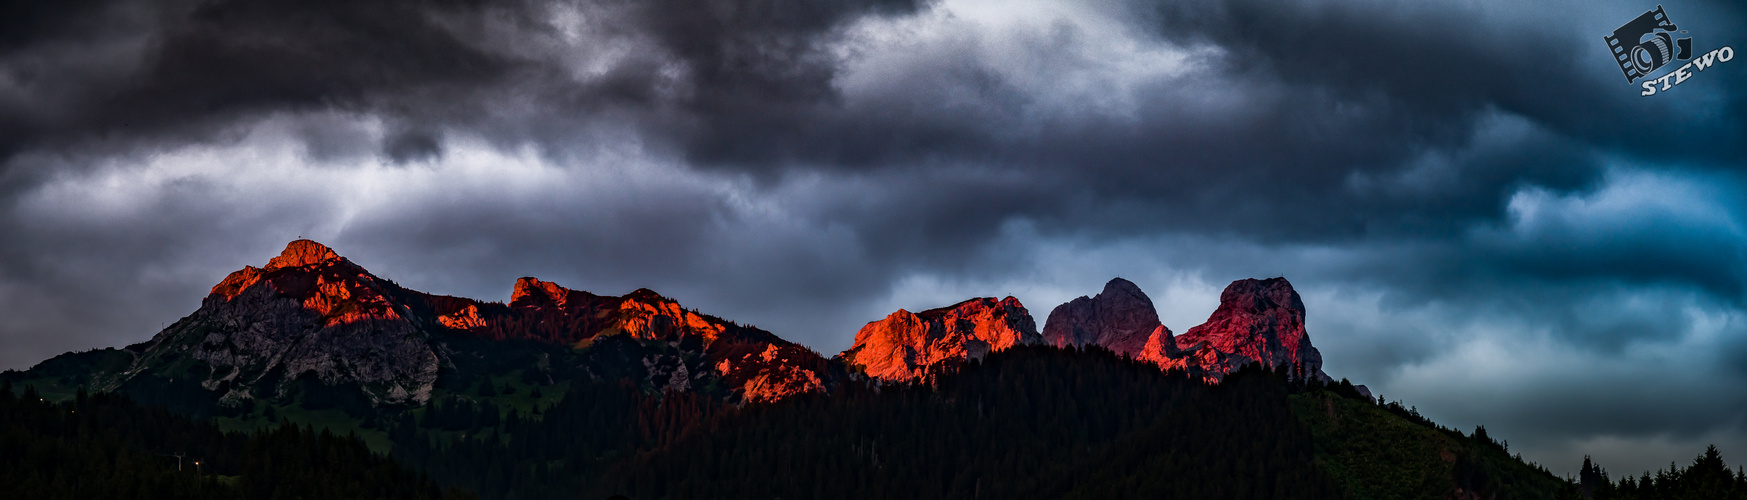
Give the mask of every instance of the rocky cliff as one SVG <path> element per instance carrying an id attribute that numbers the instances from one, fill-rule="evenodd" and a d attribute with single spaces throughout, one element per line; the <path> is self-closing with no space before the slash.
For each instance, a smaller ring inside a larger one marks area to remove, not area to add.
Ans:
<path id="1" fill-rule="evenodd" d="M 1303 365 L 1309 375 L 1321 377 L 1321 357 L 1304 331 L 1304 307 L 1301 299 L 1284 278 L 1239 280 L 1229 285 L 1222 294 L 1220 304 L 1208 321 L 1175 338 L 1159 321 L 1153 302 L 1134 283 L 1115 277 L 1094 297 L 1079 297 L 1052 309 L 1042 334 L 1044 341 L 1059 347 L 1097 345 L 1127 356 L 1154 362 L 1164 368 L 1186 370 L 1215 380 L 1245 365 L 1260 362 L 1274 367 Z"/>
<path id="2" fill-rule="evenodd" d="M 1117 277 L 1108 282 L 1096 297 L 1080 297 L 1058 306 L 1049 313 L 1042 335 L 1045 342 L 1058 347 L 1098 345 L 1127 356 L 1147 359 L 1176 357 L 1178 348 L 1171 332 L 1160 321 L 1153 303 L 1133 282 Z"/>
<path id="3" fill-rule="evenodd" d="M 1248 363 L 1257 362 L 1272 366 L 1303 366 L 1306 375 L 1327 379 L 1321 370 L 1322 360 L 1320 353 L 1311 343 L 1304 326 L 1305 308 L 1301 298 L 1285 278 L 1274 278 L 1264 280 L 1248 279 L 1233 281 L 1221 294 L 1219 306 L 1205 323 L 1192 328 L 1175 339 L 1182 351 L 1202 351 L 1210 349 L 1226 355 L 1221 362 L 1204 362 L 1203 366 L 1208 372 L 1218 374 L 1228 373 Z"/>
<path id="4" fill-rule="evenodd" d="M 959 363 L 1016 345 L 1040 343 L 1042 339 L 1030 314 L 1016 298 L 983 298 L 971 299 L 951 306 L 914 313 L 901 309 L 882 320 L 871 322 L 857 332 L 853 346 L 838 356 L 852 368 L 875 378 L 888 381 L 912 381 L 925 377 L 931 369 Z"/>
<path id="5" fill-rule="evenodd" d="M 460 333 L 497 340 L 524 339 L 585 349 L 600 340 L 621 337 L 635 340 L 652 350 L 639 356 L 654 389 L 683 391 L 714 382 L 728 387 L 733 398 L 748 401 L 772 401 L 797 394 L 822 391 L 831 377 L 827 360 L 809 349 L 766 332 L 684 308 L 677 301 L 644 288 L 620 297 L 596 295 L 525 276 L 516 282 L 508 307 L 462 299 L 431 300 L 439 323 Z"/>

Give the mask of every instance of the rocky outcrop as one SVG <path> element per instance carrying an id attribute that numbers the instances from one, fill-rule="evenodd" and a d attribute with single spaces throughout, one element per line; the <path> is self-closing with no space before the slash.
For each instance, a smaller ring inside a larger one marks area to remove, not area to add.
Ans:
<path id="1" fill-rule="evenodd" d="M 573 291 L 551 282 L 545 282 L 533 277 L 524 277 L 518 279 L 514 285 L 510 303 L 510 307 L 561 308 L 566 306 Z"/>
<path id="2" fill-rule="evenodd" d="M 1304 328 L 1304 306 L 1301 299 L 1284 278 L 1239 280 L 1229 285 L 1221 295 L 1221 304 L 1206 322 L 1177 337 L 1159 322 L 1153 303 L 1134 283 L 1115 277 L 1095 297 L 1079 297 L 1052 310 L 1042 334 L 1044 341 L 1058 347 L 1098 345 L 1120 354 L 1152 362 L 1166 369 L 1182 369 L 1216 382 L 1226 374 L 1253 363 L 1264 363 L 1270 367 L 1303 366 L 1307 375 L 1322 378 L 1320 353 L 1312 346 Z"/>
<path id="3" fill-rule="evenodd" d="M 345 260 L 330 248 L 315 241 L 304 239 L 299 239 L 289 243 L 279 256 L 270 259 L 265 269 L 269 271 L 289 267 L 301 267 L 328 263 L 343 260 Z"/>
<path id="4" fill-rule="evenodd" d="M 1058 347 L 1097 345 L 1129 357 L 1163 359 L 1177 355 L 1178 348 L 1170 331 L 1161 324 L 1153 303 L 1133 282 L 1120 278 L 1113 278 L 1096 297 L 1080 297 L 1058 306 L 1049 313 L 1042 335 L 1045 342 Z"/>
<path id="5" fill-rule="evenodd" d="M 1160 324 L 1148 337 L 1143 349 L 1135 358 L 1154 362 L 1163 366 L 1175 364 L 1175 360 L 1181 359 L 1185 355 L 1177 346 L 1175 339 L 1169 329 Z"/>
<path id="6" fill-rule="evenodd" d="M 803 393 L 824 391 L 830 378 L 824 357 L 804 347 L 759 330 L 684 308 L 677 301 L 644 288 L 622 296 L 601 296 L 526 276 L 516 282 L 507 308 L 468 301 L 447 300 L 434 305 L 440 324 L 459 333 L 498 340 L 523 339 L 584 349 L 606 338 L 627 338 L 647 343 L 666 344 L 664 353 L 644 353 L 640 359 L 646 383 L 658 391 L 686 391 L 718 381 L 727 387 L 730 399 L 748 402 L 768 402 Z"/>
<path id="7" fill-rule="evenodd" d="M 983 298 L 971 299 L 951 306 L 914 313 L 901 309 L 882 320 L 869 323 L 857 332 L 853 346 L 838 356 L 855 369 L 875 378 L 888 381 L 912 381 L 925 377 L 930 370 L 945 365 L 949 366 L 1017 345 L 1042 343 L 1031 315 L 1017 299 L 1007 296 L 1005 299 Z"/>
<path id="8" fill-rule="evenodd" d="M 1202 360 L 1202 367 L 1215 376 L 1231 372 L 1249 363 L 1261 363 L 1271 367 L 1288 366 L 1302 366 L 1306 375 L 1326 379 L 1321 370 L 1322 356 L 1311 343 L 1304 326 L 1305 308 L 1300 296 L 1284 277 L 1263 280 L 1249 279 L 1234 281 L 1221 294 L 1219 306 L 1206 322 L 1176 337 L 1177 346 L 1183 351 L 1202 352 L 1210 349 L 1224 355 L 1217 359 Z"/>
<path id="9" fill-rule="evenodd" d="M 738 384 L 742 391 L 741 397 L 744 401 L 756 403 L 772 402 L 796 395 L 824 391 L 826 386 L 821 374 L 825 372 L 817 366 L 822 360 L 813 352 L 797 345 L 785 345 L 767 344 L 765 350 L 755 355 L 749 353 L 742 355 L 740 360 L 723 359 L 716 362 L 714 367 L 726 380 L 745 379 Z"/>
<path id="10" fill-rule="evenodd" d="M 707 344 L 723 333 L 731 322 L 686 309 L 675 300 L 646 289 L 640 289 L 624 296 L 605 296 L 568 288 L 531 277 L 522 277 L 516 282 L 507 308 L 464 299 L 444 298 L 432 302 L 440 324 L 451 329 L 496 340 L 525 339 L 563 345 L 585 346 L 595 337 L 623 334 L 642 340 L 665 341 L 695 339 Z"/>

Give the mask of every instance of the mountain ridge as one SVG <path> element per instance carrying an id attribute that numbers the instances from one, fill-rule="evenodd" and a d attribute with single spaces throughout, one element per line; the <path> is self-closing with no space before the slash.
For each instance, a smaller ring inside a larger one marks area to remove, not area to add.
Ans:
<path id="1" fill-rule="evenodd" d="M 852 347 L 837 356 L 872 377 L 892 382 L 914 381 L 946 364 L 966 362 L 1015 345 L 1044 344 L 1059 348 L 1099 347 L 1126 357 L 1151 362 L 1162 369 L 1186 371 L 1213 383 L 1249 364 L 1291 368 L 1300 376 L 1330 381 L 1321 368 L 1321 357 L 1304 330 L 1304 308 L 1301 298 L 1285 278 L 1235 280 L 1222 292 L 1219 306 L 1204 323 L 1177 337 L 1161 322 L 1151 299 L 1134 283 L 1119 277 L 1109 280 L 1098 295 L 1077 297 L 1052 309 L 1041 333 L 995 335 L 999 342 L 989 342 L 984 336 L 962 332 L 1018 331 L 1014 325 L 1036 325 L 1026 309 L 1012 296 L 1000 302 L 1013 304 L 1001 315 L 957 312 L 971 304 L 992 304 L 993 297 L 973 299 L 954 305 L 925 311 L 926 319 L 902 309 L 859 330 Z"/>
<path id="2" fill-rule="evenodd" d="M 837 378 L 823 356 L 767 332 L 683 308 L 678 302 L 645 288 L 618 297 L 598 295 L 530 277 L 518 279 L 508 304 L 418 292 L 379 277 L 319 242 L 294 240 L 262 267 L 247 266 L 222 278 L 194 312 L 162 330 L 146 342 L 101 354 L 108 369 L 97 369 L 79 384 L 95 390 L 132 393 L 150 403 L 169 393 L 187 406 L 248 407 L 255 401 L 296 398 L 304 381 L 361 393 L 371 406 L 419 406 L 429 402 L 441 373 L 454 372 L 456 337 L 532 342 L 579 350 L 608 338 L 615 354 L 603 352 L 592 358 L 617 359 L 627 366 L 605 369 L 586 361 L 570 368 L 596 376 L 632 375 L 656 392 L 707 387 L 734 401 L 767 402 L 802 393 L 820 391 Z M 121 362 L 118 352 L 131 357 Z"/>
<path id="3" fill-rule="evenodd" d="M 507 303 L 418 292 L 380 278 L 322 243 L 299 238 L 261 267 L 245 266 L 215 284 L 199 309 L 144 342 L 102 357 L 83 384 L 97 390 L 173 394 L 195 406 L 246 407 L 256 400 L 294 400 L 317 384 L 359 393 L 369 406 L 420 406 L 429 402 L 444 373 L 458 373 L 456 344 L 492 351 L 490 342 L 525 341 L 555 349 L 537 362 L 548 363 L 554 352 L 570 364 L 551 369 L 593 378 L 630 377 L 652 392 L 705 391 L 734 402 L 772 402 L 799 394 L 825 392 L 846 375 L 888 382 L 913 382 L 1014 346 L 1099 347 L 1170 370 L 1183 370 L 1213 382 L 1249 363 L 1301 366 L 1306 375 L 1324 379 L 1318 353 L 1303 330 L 1304 304 L 1284 278 L 1233 281 L 1208 321 L 1178 336 L 1160 322 L 1152 300 L 1135 283 L 1119 277 L 1109 280 L 1097 295 L 1076 298 L 1053 308 L 1041 332 L 1027 308 L 1016 297 L 981 297 L 914 313 L 902 309 L 860 328 L 851 347 L 828 359 L 782 337 L 683 307 L 679 302 L 644 287 L 621 296 L 600 295 L 529 276 L 516 279 Z M 488 344 L 455 342 L 474 337 Z M 479 380 L 477 375 L 459 374 L 461 380 Z M 585 353 L 572 360 L 562 353 Z"/>

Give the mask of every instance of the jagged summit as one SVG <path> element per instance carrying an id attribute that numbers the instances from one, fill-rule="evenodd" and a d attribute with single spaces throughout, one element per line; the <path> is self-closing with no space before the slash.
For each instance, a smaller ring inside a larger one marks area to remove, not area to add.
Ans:
<path id="1" fill-rule="evenodd" d="M 782 339 L 772 334 L 684 308 L 675 300 L 643 287 L 622 296 L 598 295 L 530 277 L 517 279 L 508 307 L 490 305 L 468 299 L 445 298 L 431 301 L 438 323 L 457 333 L 495 340 L 527 340 L 585 349 L 599 342 L 623 339 L 670 344 L 677 352 L 645 355 L 639 362 L 649 384 L 657 389 L 683 391 L 720 380 L 734 397 L 744 401 L 771 401 L 802 393 L 822 391 L 831 379 L 825 358 L 805 347 Z"/>
<path id="2" fill-rule="evenodd" d="M 1042 334 L 1044 341 L 1057 347 L 1098 345 L 1127 356 L 1141 357 L 1151 345 L 1158 355 L 1175 355 L 1176 347 L 1169 330 L 1161 324 L 1152 300 L 1136 285 L 1125 279 L 1118 277 L 1110 280 L 1097 296 L 1076 298 L 1053 309 L 1047 319 Z"/>
<path id="3" fill-rule="evenodd" d="M 521 277 L 516 282 L 511 296 L 510 307 L 564 307 L 567 303 L 571 291 L 555 283 L 543 281 L 533 277 Z"/>
<path id="4" fill-rule="evenodd" d="M 218 283 L 199 309 L 162 331 L 140 347 L 134 365 L 112 383 L 179 384 L 197 380 L 199 388 L 216 392 L 216 399 L 227 406 L 284 394 L 296 379 L 307 377 L 325 384 L 354 384 L 375 404 L 421 403 L 428 399 L 442 357 L 430 343 L 424 323 L 407 299 L 419 295 L 375 276 L 320 243 L 302 238 L 291 242 L 262 268 L 245 266 Z"/>
<path id="5" fill-rule="evenodd" d="M 628 299 L 652 303 L 657 302 L 675 302 L 674 300 L 650 289 L 646 288 L 640 288 L 623 296 Z"/>
<path id="6" fill-rule="evenodd" d="M 299 267 L 307 265 L 323 263 L 330 261 L 343 260 L 343 258 L 330 248 L 320 243 L 306 239 L 298 239 L 289 243 L 279 256 L 270 259 L 264 270 L 269 271 L 287 267 Z"/>
<path id="7" fill-rule="evenodd" d="M 232 273 L 212 288 L 210 294 L 229 300 L 261 280 L 265 274 L 284 269 L 291 269 L 320 264 L 340 264 L 349 262 L 325 245 L 308 239 L 298 239 L 289 243 L 279 256 L 271 258 L 263 268 L 248 266 Z"/>
<path id="8" fill-rule="evenodd" d="M 872 377 L 889 381 L 908 381 L 920 378 L 942 363 L 954 363 L 976 358 L 1020 344 L 1038 344 L 1043 340 L 1036 331 L 1035 322 L 1018 299 L 1010 296 L 999 300 L 989 297 L 971 299 L 950 306 L 914 313 L 901 309 L 881 320 L 868 323 L 856 335 L 854 345 L 839 355 L 845 362 Z"/>
<path id="9" fill-rule="evenodd" d="M 1285 278 L 1237 280 L 1223 291 L 1219 307 L 1205 323 L 1177 337 L 1159 322 L 1154 305 L 1138 286 L 1122 278 L 1114 278 L 1095 297 L 1079 297 L 1053 309 L 1042 334 L 1045 341 L 1059 347 L 1097 345 L 1127 356 L 1149 361 L 1168 369 L 1186 369 L 1214 381 L 1250 363 L 1261 363 L 1271 366 L 1304 366 L 1307 376 L 1327 378 L 1321 371 L 1321 354 L 1312 346 L 1304 328 L 1304 304 Z"/>
<path id="10" fill-rule="evenodd" d="M 1305 307 L 1300 296 L 1285 278 L 1277 277 L 1263 280 L 1247 279 L 1234 281 L 1222 292 L 1219 306 L 1205 322 L 1176 337 L 1177 346 L 1186 352 L 1209 348 L 1232 356 L 1223 366 L 1208 366 L 1210 372 L 1229 372 L 1251 362 L 1259 362 L 1269 366 L 1302 365 L 1309 376 L 1327 378 L 1321 371 L 1322 358 L 1319 352 L 1311 343 L 1304 326 Z"/>
<path id="11" fill-rule="evenodd" d="M 1134 283 L 1119 277 L 1109 280 L 1097 296 L 1079 297 L 1053 308 L 1041 334 L 1033 333 L 1035 324 L 1017 299 L 979 298 L 915 314 L 901 309 L 881 320 L 868 323 L 856 335 L 853 346 L 839 355 L 847 364 L 875 378 L 891 381 L 908 381 L 920 379 L 942 364 L 958 363 L 1019 344 L 1044 343 L 1058 347 L 1099 346 L 1119 354 L 1159 365 L 1163 369 L 1185 370 L 1214 382 L 1252 362 L 1271 366 L 1302 366 L 1306 376 L 1323 377 L 1320 355 L 1304 331 L 1304 304 L 1285 278 L 1236 280 L 1223 291 L 1220 306 L 1206 322 L 1177 337 L 1161 323 L 1152 300 Z"/>
<path id="12" fill-rule="evenodd" d="M 304 239 L 292 241 L 263 267 L 245 266 L 217 284 L 198 310 L 128 351 L 135 355 L 129 367 L 94 378 L 93 388 L 130 390 L 140 394 L 204 394 L 219 406 L 238 407 L 257 399 L 276 399 L 310 392 L 309 383 L 356 393 L 373 405 L 424 404 L 438 388 L 439 373 L 454 369 L 456 355 L 479 356 L 458 351 L 455 342 L 469 338 L 487 341 L 524 340 L 569 350 L 598 364 L 546 369 L 586 373 L 591 377 L 630 378 L 658 391 L 707 390 L 713 395 L 739 401 L 770 401 L 802 393 L 822 391 L 836 376 L 827 360 L 811 350 L 768 333 L 683 308 L 678 302 L 643 288 L 621 297 L 597 295 L 529 277 L 517 280 L 509 305 L 418 292 L 381 279 L 322 244 Z"/>
<path id="13" fill-rule="evenodd" d="M 584 306 L 595 303 L 602 299 L 615 298 L 567 288 L 554 282 L 544 281 L 534 277 L 522 277 L 515 282 L 509 306 L 513 308 L 524 308 L 528 307 L 564 309 L 573 305 Z M 678 304 L 675 300 L 647 288 L 640 288 L 615 299 L 623 301 L 632 301 L 644 304 Z"/>

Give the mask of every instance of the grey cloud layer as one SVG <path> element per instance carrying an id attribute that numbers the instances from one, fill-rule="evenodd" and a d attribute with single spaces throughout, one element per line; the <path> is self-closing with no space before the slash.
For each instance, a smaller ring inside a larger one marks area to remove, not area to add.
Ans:
<path id="1" fill-rule="evenodd" d="M 122 344 L 187 311 L 224 271 L 259 262 L 294 235 L 319 237 L 385 276 L 440 292 L 501 299 L 513 277 L 530 274 L 610 294 L 645 285 L 830 351 L 887 305 L 924 306 L 896 296 L 918 280 L 999 295 L 1022 274 L 1061 277 L 1046 248 L 1135 248 L 1098 272 L 1129 274 L 1169 268 L 1213 282 L 1276 273 L 1329 297 L 1325 337 L 1362 339 L 1329 356 L 1384 384 L 1448 362 L 1477 330 L 1505 338 L 1540 338 L 1603 366 L 1658 348 L 1721 353 L 1679 373 L 1729 389 L 1747 379 L 1747 325 L 1704 319 L 1737 317 L 1747 293 L 1742 162 L 1747 156 L 1747 71 L 1731 62 L 1651 99 L 1620 80 L 1599 37 L 1648 6 L 1275 1 L 1032 3 L 865 1 L 452 1 L 365 2 L 13 2 L 0 11 L 0 194 L 0 312 L 25 319 L 0 329 L 5 366 L 19 367 L 62 349 Z M 1449 400 L 1420 405 L 1460 420 L 1490 416 L 1555 439 L 1713 432 L 1738 424 L 1747 401 L 1713 405 L 1677 397 L 1670 405 L 1714 415 L 1659 424 L 1646 417 L 1595 418 L 1593 427 L 1550 425 L 1578 415 L 1507 409 L 1476 417 Z M 1747 31 L 1743 6 L 1719 2 L 1666 5 L 1701 48 L 1740 44 Z M 1622 402 L 1618 395 L 1569 406 L 1591 409 Z M 1558 379 L 1545 392 L 1569 391 L 1581 382 Z"/>

